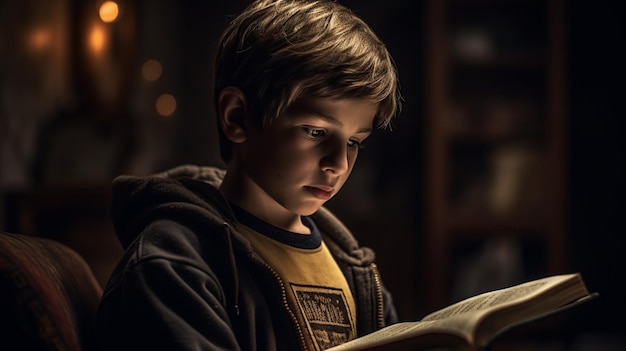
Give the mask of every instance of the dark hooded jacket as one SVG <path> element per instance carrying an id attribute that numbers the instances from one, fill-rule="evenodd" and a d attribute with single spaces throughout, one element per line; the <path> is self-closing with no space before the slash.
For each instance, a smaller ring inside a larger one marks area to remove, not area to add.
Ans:
<path id="1" fill-rule="evenodd" d="M 148 177 L 121 176 L 114 181 L 111 212 L 116 233 L 126 251 L 109 280 L 98 313 L 98 334 L 104 350 L 285 350 L 290 351 L 302 349 L 303 341 L 302 331 L 294 327 L 295 318 L 286 303 L 284 287 L 277 274 L 260 257 L 241 233 L 237 231 L 236 220 L 229 204 L 217 189 L 223 178 L 224 171 L 216 168 L 185 165 L 167 172 Z M 350 232 L 326 208 L 321 208 L 312 218 L 323 234 L 323 239 L 343 272 L 353 292 L 357 307 L 357 334 L 361 336 L 398 320 L 389 294 L 384 288 L 374 261 L 373 251 L 359 245 Z"/>

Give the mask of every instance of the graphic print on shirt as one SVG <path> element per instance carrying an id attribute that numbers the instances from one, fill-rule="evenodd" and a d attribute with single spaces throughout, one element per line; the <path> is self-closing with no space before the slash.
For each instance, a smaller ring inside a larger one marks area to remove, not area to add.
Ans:
<path id="1" fill-rule="evenodd" d="M 292 282 L 291 287 L 299 307 L 310 331 L 318 345 L 322 350 L 345 342 L 354 339 L 355 335 L 355 326 L 345 297 L 341 289 L 337 289 L 315 286 L 308 286 L 293 284 Z"/>

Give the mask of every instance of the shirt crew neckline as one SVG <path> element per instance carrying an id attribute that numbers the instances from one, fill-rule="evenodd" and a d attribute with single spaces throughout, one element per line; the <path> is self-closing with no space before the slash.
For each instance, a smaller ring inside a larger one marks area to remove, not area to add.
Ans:
<path id="1" fill-rule="evenodd" d="M 311 230 L 311 234 L 302 234 L 289 231 L 271 224 L 259 218 L 240 207 L 231 203 L 231 206 L 237 220 L 241 223 L 263 235 L 279 242 L 296 248 L 305 249 L 314 249 L 319 248 L 322 242 L 321 234 L 314 222 L 309 216 L 302 216 L 303 224 Z"/>

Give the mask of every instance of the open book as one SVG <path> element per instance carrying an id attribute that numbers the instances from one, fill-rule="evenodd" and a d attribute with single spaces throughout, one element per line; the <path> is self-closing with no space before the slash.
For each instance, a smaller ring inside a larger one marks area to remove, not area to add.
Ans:
<path id="1" fill-rule="evenodd" d="M 391 325 L 372 333 L 326 350 L 331 351 L 382 350 L 407 351 L 434 349 L 468 350 L 469 351 L 480 350 L 488 346 L 498 334 L 513 327 L 560 311 L 588 300 L 597 295 L 589 293 L 579 273 L 552 276 L 531 281 L 514 286 L 477 295 L 451 305 L 428 315 L 418 322 L 403 322 Z"/>

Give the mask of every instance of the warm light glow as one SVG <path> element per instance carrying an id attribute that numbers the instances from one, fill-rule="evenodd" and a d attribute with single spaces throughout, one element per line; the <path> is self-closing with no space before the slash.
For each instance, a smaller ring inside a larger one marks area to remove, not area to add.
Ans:
<path id="1" fill-rule="evenodd" d="M 102 53 L 104 49 L 107 44 L 107 38 L 106 34 L 104 30 L 101 26 L 95 25 L 97 26 L 92 27 L 91 31 L 90 31 L 88 40 L 89 46 L 92 52 L 97 55 Z"/>
<path id="2" fill-rule="evenodd" d="M 118 18 L 119 12 L 119 8 L 117 3 L 113 1 L 106 1 L 101 4 L 99 11 L 99 15 L 102 21 L 106 23 L 114 22 Z"/>
<path id="3" fill-rule="evenodd" d="M 156 103 L 156 109 L 158 114 L 165 117 L 170 116 L 175 112 L 176 108 L 176 101 L 174 97 L 170 94 L 163 94 L 157 98 Z"/>
<path id="4" fill-rule="evenodd" d="M 160 78 L 162 71 L 162 67 L 159 61 L 152 59 L 145 61 L 142 67 L 142 77 L 148 81 L 155 81 Z"/>
<path id="5" fill-rule="evenodd" d="M 28 43 L 28 47 L 35 51 L 42 51 L 46 48 L 50 46 L 52 40 L 50 31 L 44 28 L 39 28 L 32 31 L 29 36 Z"/>

